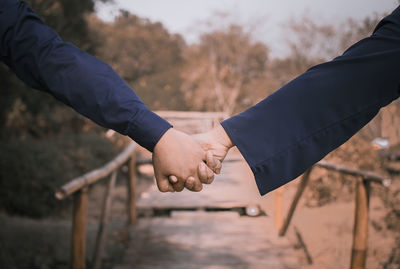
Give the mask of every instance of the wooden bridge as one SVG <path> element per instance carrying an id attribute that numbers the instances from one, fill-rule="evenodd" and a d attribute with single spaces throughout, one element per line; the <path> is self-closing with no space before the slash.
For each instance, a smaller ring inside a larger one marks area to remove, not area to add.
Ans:
<path id="1" fill-rule="evenodd" d="M 115 269 L 140 268 L 214 268 L 313 268 L 312 260 L 299 233 L 298 237 L 301 248 L 296 250 L 284 236 L 307 183 L 312 169 L 304 174 L 285 218 L 283 218 L 281 191 L 277 191 L 275 196 L 260 197 L 250 170 L 237 151 L 229 154 L 224 164 L 222 174 L 217 176 L 213 184 L 205 187 L 201 193 L 184 192 L 180 193 L 160 193 L 154 184 L 149 190 L 138 195 L 135 189 L 136 183 L 136 168 L 144 161 L 137 161 L 135 157 L 136 144 L 131 143 L 122 153 L 105 166 L 73 180 L 59 189 L 55 196 L 61 200 L 70 195 L 74 194 L 74 207 L 71 258 L 71 268 L 76 269 L 86 268 L 86 259 L 91 260 L 91 268 L 101 268 L 101 260 L 106 240 L 106 233 L 115 182 L 118 174 L 118 170 L 123 164 L 128 163 L 129 171 L 129 179 L 126 185 L 129 191 L 128 212 L 130 240 L 124 254 L 124 262 Z M 356 207 L 351 268 L 364 268 L 366 255 L 367 241 L 369 184 L 373 182 L 384 185 L 388 184 L 387 180 L 376 174 L 322 161 L 317 166 L 356 176 L 357 180 L 356 199 Z M 94 254 L 91 258 L 86 251 L 86 239 L 87 191 L 89 186 L 110 175 L 108 190 L 105 197 Z M 202 116 L 196 113 L 196 120 L 215 122 L 216 115 Z"/>

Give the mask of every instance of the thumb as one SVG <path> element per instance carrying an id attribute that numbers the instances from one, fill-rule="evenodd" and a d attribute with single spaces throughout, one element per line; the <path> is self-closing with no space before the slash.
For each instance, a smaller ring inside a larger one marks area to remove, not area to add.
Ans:
<path id="1" fill-rule="evenodd" d="M 206 154 L 206 162 L 207 166 L 215 173 L 219 175 L 222 167 L 222 162 L 218 159 L 214 157 L 212 152 L 211 151 L 207 151 Z"/>
<path id="2" fill-rule="evenodd" d="M 162 192 L 174 192 L 174 188 L 173 187 L 170 183 L 167 176 L 161 175 L 156 175 L 156 180 L 157 186 L 161 193 Z"/>

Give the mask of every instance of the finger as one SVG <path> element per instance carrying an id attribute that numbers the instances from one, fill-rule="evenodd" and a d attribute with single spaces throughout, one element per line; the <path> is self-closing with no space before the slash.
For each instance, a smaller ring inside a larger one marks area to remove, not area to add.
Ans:
<path id="1" fill-rule="evenodd" d="M 207 169 L 208 179 L 206 184 L 211 184 L 213 182 L 214 178 L 214 172 L 210 169 L 207 167 Z"/>
<path id="2" fill-rule="evenodd" d="M 178 183 L 173 185 L 173 189 L 177 192 L 179 192 L 183 191 L 183 190 L 185 186 L 184 182 L 180 183 Z"/>
<path id="3" fill-rule="evenodd" d="M 159 174 L 156 178 L 157 185 L 159 190 L 162 192 L 167 192 L 173 190 L 173 187 L 169 182 L 167 177 L 160 175 Z"/>
<path id="4" fill-rule="evenodd" d="M 211 151 L 207 151 L 206 156 L 206 160 L 207 166 L 215 173 L 219 175 L 222 167 L 222 165 L 221 161 L 214 157 Z"/>
<path id="5" fill-rule="evenodd" d="M 174 191 L 179 192 L 180 192 L 184 189 L 185 185 L 185 182 L 182 180 L 180 180 L 175 176 L 172 175 L 168 177 L 170 183 L 173 183 L 171 184 L 174 190 Z"/>
<path id="6" fill-rule="evenodd" d="M 222 162 L 219 160 L 215 158 L 214 157 L 215 164 L 216 162 L 215 168 L 215 172 L 216 174 L 220 174 L 221 172 L 222 166 Z"/>
<path id="7" fill-rule="evenodd" d="M 195 178 L 191 176 L 186 180 L 185 185 L 185 186 L 187 189 L 192 191 L 193 187 L 194 189 L 195 183 Z"/>
<path id="8" fill-rule="evenodd" d="M 211 184 L 214 179 L 214 172 L 208 167 L 203 163 L 200 163 L 198 167 L 198 175 L 201 182 L 205 184 Z"/>
<path id="9" fill-rule="evenodd" d="M 199 181 L 201 180 L 195 180 L 195 182 L 194 187 L 192 191 L 196 192 L 200 192 L 203 188 L 203 186 L 201 182 Z"/>
<path id="10" fill-rule="evenodd" d="M 170 183 L 168 190 L 168 192 L 175 192 L 174 188 Z"/>
<path id="11" fill-rule="evenodd" d="M 192 176 L 191 176 L 186 180 L 185 187 L 189 190 L 195 192 L 197 192 L 201 191 L 203 187 L 202 184 L 199 179 L 196 179 Z"/>
<path id="12" fill-rule="evenodd" d="M 207 170 L 208 168 L 204 162 L 200 162 L 198 166 L 198 174 L 199 180 L 203 183 L 207 183 L 208 181 L 208 175 Z"/>
<path id="13" fill-rule="evenodd" d="M 183 182 L 179 182 L 178 178 L 176 176 L 172 175 L 171 174 L 168 178 L 170 183 L 171 183 L 172 186 L 174 191 L 181 192 L 184 188 L 184 184 Z"/>
<path id="14" fill-rule="evenodd" d="M 195 179 L 193 176 L 190 176 L 186 181 L 185 186 L 187 189 L 193 192 L 197 192 L 201 191 L 203 187 L 202 184 L 199 179 Z"/>
<path id="15" fill-rule="evenodd" d="M 206 154 L 206 162 L 207 166 L 215 172 L 215 165 L 217 164 L 215 164 L 213 155 L 211 151 L 207 151 Z"/>
<path id="16" fill-rule="evenodd" d="M 220 174 L 222 166 L 222 162 L 219 159 L 215 158 L 212 156 L 213 169 L 211 169 L 215 172 L 213 173 Z"/>
<path id="17" fill-rule="evenodd" d="M 178 178 L 176 176 L 172 175 L 170 175 L 169 178 L 169 182 L 172 184 L 174 184 L 178 182 Z"/>

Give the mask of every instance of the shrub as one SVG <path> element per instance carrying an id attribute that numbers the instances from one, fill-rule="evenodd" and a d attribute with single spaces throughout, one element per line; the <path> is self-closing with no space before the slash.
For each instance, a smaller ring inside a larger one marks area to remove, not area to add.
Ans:
<path id="1" fill-rule="evenodd" d="M 55 189 L 73 178 L 100 166 L 113 158 L 117 152 L 116 147 L 108 140 L 98 134 L 88 133 L 82 134 L 70 134 L 49 138 L 44 140 L 24 139 L 15 139 L 0 143 L 0 207 L 8 213 L 15 215 L 23 215 L 33 217 L 44 217 L 49 215 L 66 205 L 66 202 L 59 202 L 54 196 Z"/>

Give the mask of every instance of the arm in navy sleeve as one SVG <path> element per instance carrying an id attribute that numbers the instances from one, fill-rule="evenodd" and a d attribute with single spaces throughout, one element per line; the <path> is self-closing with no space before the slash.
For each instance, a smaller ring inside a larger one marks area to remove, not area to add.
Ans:
<path id="1" fill-rule="evenodd" d="M 329 62 L 315 66 L 286 85 L 253 107 L 223 122 L 222 126 L 241 152 L 253 171 L 260 193 L 264 194 L 284 184 L 300 175 L 309 167 L 346 141 L 364 126 L 378 113 L 380 109 L 399 97 L 400 83 L 400 6 L 394 12 L 379 23 L 372 36 L 362 40 L 351 47 L 341 56 Z"/>
<path id="2" fill-rule="evenodd" d="M 110 66 L 81 50 L 70 43 L 62 41 L 55 31 L 44 24 L 40 18 L 34 13 L 28 4 L 15 0 L 0 0 L 0 57 L 17 75 L 23 81 L 31 87 L 48 92 L 86 117 L 105 127 L 114 129 L 120 133 L 129 136 L 138 143 L 151 151 L 164 133 L 171 127 L 169 123 L 162 119 L 152 112 L 148 110 L 131 88 L 114 71 Z"/>

